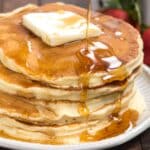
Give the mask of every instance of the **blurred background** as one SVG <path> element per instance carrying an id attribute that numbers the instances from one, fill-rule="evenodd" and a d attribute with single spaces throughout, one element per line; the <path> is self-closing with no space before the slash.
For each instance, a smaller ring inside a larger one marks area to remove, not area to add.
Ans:
<path id="1" fill-rule="evenodd" d="M 140 32 L 144 42 L 144 52 L 145 54 L 144 63 L 150 66 L 150 20 L 150 0 L 92 0 L 92 7 L 94 11 L 99 11 L 104 13 L 105 14 L 110 15 L 114 17 L 119 18 L 129 23 L 135 27 Z M 0 0 L 0 10 L 1 12 L 5 12 L 10 11 L 16 8 L 24 5 L 30 3 L 41 5 L 45 3 L 61 1 L 62 2 L 74 4 L 79 6 L 87 8 L 88 6 L 88 1 L 90 0 Z"/>

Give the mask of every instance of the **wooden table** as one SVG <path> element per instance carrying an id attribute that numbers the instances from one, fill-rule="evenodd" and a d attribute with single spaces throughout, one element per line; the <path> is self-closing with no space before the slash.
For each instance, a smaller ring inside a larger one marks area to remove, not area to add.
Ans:
<path id="1" fill-rule="evenodd" d="M 133 140 L 125 144 L 118 147 L 113 148 L 112 150 L 150 150 L 150 129 L 148 129 L 148 130 L 144 132 L 144 133 Z M 39 5 L 49 2 L 54 2 L 57 0 L 0 0 L 0 12 L 5 12 L 10 11 L 16 8 L 24 5 L 30 3 L 38 4 Z M 63 0 L 66 2 L 70 2 L 70 3 L 72 2 L 82 6 L 86 6 L 87 4 L 86 0 Z M 0 148 L 0 150 L 5 150 L 7 149 Z"/>

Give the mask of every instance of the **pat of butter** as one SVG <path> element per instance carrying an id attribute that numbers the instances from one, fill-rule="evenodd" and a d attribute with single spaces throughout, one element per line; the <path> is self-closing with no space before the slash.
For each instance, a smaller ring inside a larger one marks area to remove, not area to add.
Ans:
<path id="1" fill-rule="evenodd" d="M 78 40 L 85 39 L 86 38 L 87 20 L 83 17 L 75 13 L 69 11 L 65 11 L 61 10 L 63 11 L 50 12 L 38 13 L 30 13 L 23 16 L 23 25 L 30 30 L 36 35 L 40 37 L 45 43 L 51 46 L 56 46 L 70 42 Z M 98 36 L 102 33 L 100 29 L 95 25 L 91 23 L 89 24 L 88 33 L 88 37 L 94 37 Z"/>

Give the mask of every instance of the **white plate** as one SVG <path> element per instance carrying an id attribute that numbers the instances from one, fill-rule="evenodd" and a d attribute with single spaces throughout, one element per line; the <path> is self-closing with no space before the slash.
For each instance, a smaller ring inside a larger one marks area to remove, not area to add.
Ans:
<path id="1" fill-rule="evenodd" d="M 126 142 L 132 139 L 150 127 L 150 69 L 144 65 L 143 68 L 144 68 L 144 72 L 143 73 L 136 81 L 137 86 L 140 91 L 144 97 L 146 104 L 147 107 L 145 111 L 139 120 L 137 126 L 129 131 L 122 134 L 116 137 L 111 138 L 104 140 L 101 141 L 88 143 L 75 145 L 56 146 L 38 144 L 34 144 L 30 143 L 17 141 L 13 140 L 6 139 L 4 138 L 0 138 L 0 146 L 7 148 L 22 150 L 28 150 L 26 149 L 35 150 L 83 150 L 104 149 L 112 147 L 117 146 Z"/>

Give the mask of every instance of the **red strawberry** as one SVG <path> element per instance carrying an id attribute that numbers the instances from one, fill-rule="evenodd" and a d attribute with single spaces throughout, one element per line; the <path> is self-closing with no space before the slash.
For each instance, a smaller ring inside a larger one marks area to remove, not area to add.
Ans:
<path id="1" fill-rule="evenodd" d="M 145 48 L 146 48 L 150 49 L 150 28 L 148 28 L 144 31 L 143 35 L 144 47 Z"/>
<path id="2" fill-rule="evenodd" d="M 150 65 L 150 49 L 144 49 L 144 62 L 145 64 Z"/>
<path id="3" fill-rule="evenodd" d="M 108 9 L 103 12 L 103 13 L 107 15 L 113 16 L 113 17 L 121 19 L 125 21 L 129 22 L 129 16 L 127 12 L 121 9 Z"/>
<path id="4" fill-rule="evenodd" d="M 149 28 L 145 30 L 143 34 L 144 47 L 144 51 L 145 55 L 144 62 L 149 65 L 150 65 L 150 28 Z"/>

